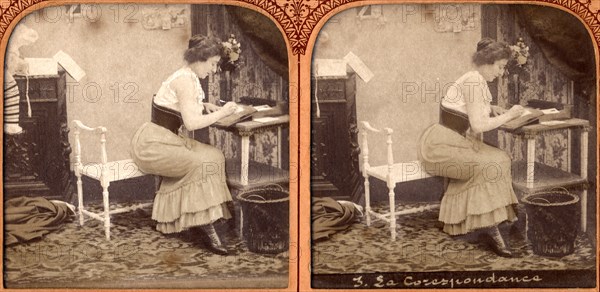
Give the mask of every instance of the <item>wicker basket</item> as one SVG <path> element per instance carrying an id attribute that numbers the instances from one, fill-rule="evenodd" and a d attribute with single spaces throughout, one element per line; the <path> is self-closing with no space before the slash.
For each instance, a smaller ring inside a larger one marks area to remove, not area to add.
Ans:
<path id="1" fill-rule="evenodd" d="M 534 253 L 539 255 L 546 256 L 561 257 L 573 253 L 575 241 L 579 227 L 578 213 L 579 209 L 578 205 L 579 197 L 572 194 L 565 189 L 561 190 L 552 190 L 535 193 L 527 196 L 522 200 L 525 205 L 527 214 L 527 237 L 531 241 Z"/>
<path id="2" fill-rule="evenodd" d="M 252 189 L 243 192 L 238 195 L 238 199 L 241 205 L 241 222 L 242 234 L 249 250 L 258 253 L 276 254 L 288 250 L 289 244 L 289 193 L 285 191 L 278 185 L 271 185 L 263 187 Z"/>

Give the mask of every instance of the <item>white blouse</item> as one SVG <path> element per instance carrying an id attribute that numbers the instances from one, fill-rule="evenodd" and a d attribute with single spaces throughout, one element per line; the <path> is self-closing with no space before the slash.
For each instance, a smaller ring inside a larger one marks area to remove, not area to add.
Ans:
<path id="1" fill-rule="evenodd" d="M 175 92 L 171 89 L 170 84 L 171 82 L 181 76 L 185 76 L 185 77 L 190 79 L 190 82 L 193 82 L 197 93 L 197 100 L 199 104 L 202 104 L 205 98 L 205 94 L 201 87 L 199 79 L 197 75 L 188 67 L 184 67 L 174 72 L 169 78 L 162 83 L 160 88 L 154 98 L 154 102 L 158 105 L 172 109 L 180 112 L 179 100 Z"/>
<path id="2" fill-rule="evenodd" d="M 492 96 L 486 81 L 482 75 L 477 71 L 469 71 L 456 80 L 450 87 L 442 100 L 442 105 L 447 108 L 453 109 L 461 112 L 467 114 L 467 110 L 465 96 L 463 93 L 464 90 L 471 90 L 471 97 L 475 99 L 477 97 L 478 100 L 484 100 L 484 104 L 481 105 L 485 107 L 484 111 L 488 116 L 491 112 L 491 106 Z M 468 80 L 478 80 L 475 82 L 465 82 Z"/>

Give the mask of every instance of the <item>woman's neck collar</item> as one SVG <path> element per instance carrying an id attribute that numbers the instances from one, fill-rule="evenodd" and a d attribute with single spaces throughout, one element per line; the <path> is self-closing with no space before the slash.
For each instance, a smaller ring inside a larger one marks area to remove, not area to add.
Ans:
<path id="1" fill-rule="evenodd" d="M 489 65 L 484 65 L 476 66 L 475 64 L 474 69 L 474 71 L 478 73 L 485 81 L 490 82 L 486 76 L 487 72 L 487 68 L 485 67 Z"/>
<path id="2" fill-rule="evenodd" d="M 186 64 L 184 65 L 183 65 L 181 69 L 184 70 L 186 70 L 192 73 L 197 76 L 197 75 L 192 68 L 188 65 L 190 64 Z"/>

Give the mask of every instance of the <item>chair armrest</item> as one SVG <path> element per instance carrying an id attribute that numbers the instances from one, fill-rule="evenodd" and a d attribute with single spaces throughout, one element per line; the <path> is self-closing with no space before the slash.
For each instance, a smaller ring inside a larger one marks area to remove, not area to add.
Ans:
<path id="1" fill-rule="evenodd" d="M 101 126 L 97 127 L 91 127 L 87 126 L 80 121 L 78 120 L 73 120 L 73 126 L 77 128 L 83 130 L 94 132 L 106 133 L 107 131 L 107 129 L 106 128 Z"/>
<path id="2" fill-rule="evenodd" d="M 374 132 L 379 133 L 382 131 L 380 130 L 379 130 L 373 127 L 368 123 L 370 122 L 365 121 L 361 121 L 361 123 L 364 129 Z"/>

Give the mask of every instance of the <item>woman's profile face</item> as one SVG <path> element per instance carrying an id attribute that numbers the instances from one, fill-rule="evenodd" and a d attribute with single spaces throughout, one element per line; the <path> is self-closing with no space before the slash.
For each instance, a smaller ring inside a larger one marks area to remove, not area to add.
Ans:
<path id="1" fill-rule="evenodd" d="M 493 65 L 496 73 L 497 73 L 494 78 L 494 79 L 497 77 L 501 77 L 505 72 L 508 61 L 507 59 L 500 59 L 502 60 L 497 60 Z"/>
<path id="2" fill-rule="evenodd" d="M 486 80 L 486 81 L 491 82 L 498 77 L 500 77 L 504 74 L 506 65 L 507 65 L 508 61 L 507 59 L 496 60 L 493 64 L 488 64 L 483 66 L 482 74 Z"/>
<path id="3" fill-rule="evenodd" d="M 214 56 L 209 58 L 205 61 L 198 61 L 193 63 L 189 65 L 190 67 L 199 78 L 202 79 L 206 78 L 209 74 L 218 72 L 217 71 L 217 67 L 221 57 L 219 56 Z"/>

